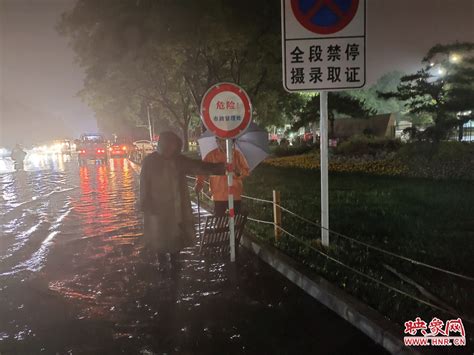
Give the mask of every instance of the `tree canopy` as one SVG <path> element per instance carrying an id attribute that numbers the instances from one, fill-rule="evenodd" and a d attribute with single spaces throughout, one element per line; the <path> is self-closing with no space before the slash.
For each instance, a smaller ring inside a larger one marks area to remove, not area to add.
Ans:
<path id="1" fill-rule="evenodd" d="M 95 112 L 99 126 L 105 131 L 119 133 L 133 127 L 144 126 L 150 110 L 155 126 L 178 129 L 187 142 L 189 128 L 199 126 L 199 105 L 206 90 L 215 83 L 227 81 L 236 83 L 247 91 L 252 101 L 255 121 L 263 126 L 280 125 L 291 121 L 296 129 L 315 121 L 319 115 L 318 95 L 287 94 L 281 85 L 280 8 L 274 0 L 253 1 L 249 0 L 175 0 L 76 0 L 74 8 L 64 14 L 57 29 L 68 38 L 86 75 L 81 96 Z M 415 74 L 404 76 L 398 72 L 390 73 L 383 77 L 370 89 L 330 94 L 328 105 L 331 122 L 338 115 L 365 117 L 373 113 L 402 112 L 417 116 L 430 114 L 440 138 L 452 126 L 466 120 L 465 115 L 460 119 L 458 113 L 472 108 L 473 63 L 471 43 L 457 43 L 449 46 L 438 45 L 432 48 L 423 61 L 424 67 Z M 463 57 L 461 61 L 453 62 L 450 58 L 454 52 Z M 434 72 L 438 67 L 445 71 L 442 76 L 436 76 Z"/>
<path id="2" fill-rule="evenodd" d="M 365 89 L 346 91 L 347 95 L 364 101 L 366 108 L 374 110 L 377 114 L 396 113 L 404 114 L 406 111 L 402 102 L 394 98 L 386 100 L 381 100 L 378 96 L 378 92 L 391 92 L 396 90 L 404 74 L 399 71 L 393 71 L 384 75 L 373 85 Z"/>
<path id="3" fill-rule="evenodd" d="M 334 121 L 337 116 L 342 116 L 358 118 L 366 118 L 377 113 L 374 109 L 367 108 L 364 100 L 349 96 L 349 95 L 343 92 L 330 92 L 328 95 L 328 119 L 330 123 L 330 134 L 334 133 Z M 306 102 L 299 113 L 299 118 L 293 125 L 293 129 L 297 129 L 301 127 L 307 126 L 314 122 L 319 121 L 320 113 L 320 99 L 319 95 L 312 95 Z"/>
<path id="4" fill-rule="evenodd" d="M 232 81 L 248 91 L 254 106 L 254 118 L 263 125 L 278 124 L 292 106 L 290 96 L 283 91 L 280 81 L 281 73 L 279 7 L 272 1 L 231 1 L 203 0 L 198 2 L 189 0 L 171 2 L 164 0 L 106 0 L 98 2 L 93 0 L 78 0 L 74 8 L 64 15 L 59 25 L 59 30 L 70 39 L 81 66 L 85 68 L 86 78 L 81 95 L 96 112 L 101 127 L 107 127 L 118 122 L 126 122 L 133 125 L 142 123 L 144 107 L 151 105 L 155 114 L 159 112 L 160 118 L 181 129 L 183 136 L 187 138 L 187 130 L 192 121 L 197 119 L 201 99 L 206 90 L 217 82 Z M 251 4 L 254 12 L 246 11 Z"/>
<path id="5" fill-rule="evenodd" d="M 462 126 L 473 116 L 461 114 L 473 110 L 474 86 L 474 43 L 455 43 L 447 45 L 437 45 L 431 48 L 422 62 L 423 67 L 415 73 L 403 76 L 396 90 L 384 93 L 380 92 L 379 96 L 385 99 L 397 99 L 404 102 L 408 112 L 414 115 L 422 115 L 426 114 L 431 116 L 434 124 L 423 133 L 421 138 L 431 139 L 437 141 L 447 138 L 454 127 L 459 127 L 460 136 L 462 140 Z"/>
<path id="6" fill-rule="evenodd" d="M 166 0 L 77 0 L 75 7 L 64 15 L 58 27 L 61 33 L 69 37 L 80 64 L 85 69 L 86 77 L 81 95 L 96 113 L 100 127 L 110 131 L 119 127 L 144 125 L 146 106 L 151 107 L 156 122 L 158 115 L 162 126 L 168 124 L 180 129 L 186 140 L 189 126 L 198 124 L 199 106 L 203 95 L 210 86 L 218 82 L 229 81 L 242 86 L 248 92 L 253 104 L 255 120 L 264 126 L 281 125 L 301 115 L 300 123 L 305 125 L 310 116 L 314 122 L 314 106 L 307 97 L 284 92 L 281 81 L 280 6 L 273 0 L 254 1 L 208 0 L 195 1 L 185 0 L 171 2 Z M 363 101 L 335 95 L 328 105 L 340 104 L 339 112 L 357 115 Z M 355 110 L 346 109 L 348 105 L 355 105 Z"/>

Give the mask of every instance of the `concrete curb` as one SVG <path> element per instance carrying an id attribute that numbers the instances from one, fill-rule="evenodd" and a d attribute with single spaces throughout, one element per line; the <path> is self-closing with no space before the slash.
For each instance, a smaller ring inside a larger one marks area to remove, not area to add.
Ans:
<path id="1" fill-rule="evenodd" d="M 323 278 L 315 274 L 310 274 L 302 265 L 281 252 L 274 247 L 263 243 L 247 233 L 242 239 L 242 245 L 253 252 L 260 258 L 308 294 L 326 306 L 365 334 L 392 354 L 420 354 L 415 349 L 406 347 L 403 342 L 403 329 L 392 323 L 385 318 L 378 312 L 346 293 Z"/>

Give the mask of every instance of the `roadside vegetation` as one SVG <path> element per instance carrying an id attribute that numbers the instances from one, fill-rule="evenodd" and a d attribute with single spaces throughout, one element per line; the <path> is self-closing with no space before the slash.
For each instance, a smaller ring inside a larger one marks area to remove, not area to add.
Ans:
<path id="1" fill-rule="evenodd" d="M 360 174 L 393 177 L 412 177 L 438 179 L 451 179 L 474 180 L 474 144 L 462 142 L 446 141 L 436 143 L 426 142 L 417 142 L 402 144 L 399 140 L 383 138 L 373 138 L 362 136 L 356 136 L 333 149 L 329 161 L 329 172 L 340 173 Z M 275 152 L 277 156 L 267 160 L 265 164 L 276 167 L 309 170 L 319 170 L 319 150 L 315 148 L 292 148 L 285 149 L 281 148 Z M 300 151 L 306 153 L 296 155 Z"/>
<path id="2" fill-rule="evenodd" d="M 469 276 L 474 276 L 474 265 L 471 260 L 474 253 L 474 220 L 471 215 L 474 208 L 474 186 L 471 181 L 444 181 L 347 173 L 330 173 L 329 187 L 330 205 L 330 229 L 355 239 L 397 254 Z M 462 315 L 463 319 L 474 319 L 474 308 L 471 296 L 474 292 L 474 282 L 437 272 L 372 250 L 331 234 L 330 249 L 321 249 L 319 228 L 283 212 L 283 227 L 311 246 L 329 253 L 333 257 L 366 274 L 410 294 Z M 454 318 L 390 290 L 354 273 L 327 259 L 302 243 L 284 235 L 279 242 L 274 242 L 273 227 L 251 222 L 250 229 L 261 239 L 276 246 L 286 253 L 379 311 L 390 319 L 400 324 L 416 316 Z M 272 189 L 281 191 L 282 206 L 312 221 L 319 223 L 320 199 L 320 183 L 319 172 L 312 168 L 275 166 L 271 162 L 259 167 L 246 182 L 246 195 L 272 200 Z M 253 218 L 272 221 L 272 205 L 258 202 L 245 201 L 250 214 Z M 426 297 L 417 287 L 401 279 L 400 275 L 406 276 L 416 284 L 421 286 L 434 296 L 435 300 Z M 314 156 L 310 154 L 287 159 L 294 159 Z"/>

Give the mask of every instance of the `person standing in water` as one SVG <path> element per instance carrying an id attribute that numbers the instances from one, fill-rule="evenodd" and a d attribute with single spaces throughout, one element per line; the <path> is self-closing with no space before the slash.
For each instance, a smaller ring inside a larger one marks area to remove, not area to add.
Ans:
<path id="1" fill-rule="evenodd" d="M 24 166 L 24 160 L 27 154 L 19 144 L 17 144 L 14 148 L 11 153 L 11 158 L 14 162 L 15 170 L 23 170 Z"/>
<path id="2" fill-rule="evenodd" d="M 146 251 L 158 256 L 160 269 L 164 270 L 167 263 L 167 254 L 169 254 L 172 268 L 177 270 L 177 259 L 180 251 L 184 248 L 193 245 L 195 239 L 194 220 L 186 178 L 186 174 L 197 175 L 203 174 L 220 175 L 225 175 L 225 164 L 208 163 L 188 158 L 181 154 L 182 140 L 174 133 L 168 131 L 161 133 L 159 143 L 159 152 L 153 152 L 143 160 L 140 176 L 140 207 L 144 215 L 144 242 Z"/>

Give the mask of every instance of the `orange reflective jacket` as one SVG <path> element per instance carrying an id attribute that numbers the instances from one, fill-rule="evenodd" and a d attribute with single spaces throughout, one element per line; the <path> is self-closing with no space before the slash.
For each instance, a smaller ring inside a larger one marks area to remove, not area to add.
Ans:
<path id="1" fill-rule="evenodd" d="M 242 178 L 249 175 L 249 167 L 244 157 L 240 151 L 234 150 L 233 158 L 234 170 L 234 178 L 233 182 L 234 192 L 234 200 L 240 200 L 243 190 Z M 214 201 L 228 201 L 228 191 L 227 176 L 221 176 L 210 176 L 209 180 L 212 197 Z M 226 163 L 226 153 L 219 149 L 215 149 L 207 154 L 204 160 L 205 162 L 218 163 Z M 204 183 L 205 177 L 203 176 L 198 176 L 196 184 L 201 185 Z"/>

